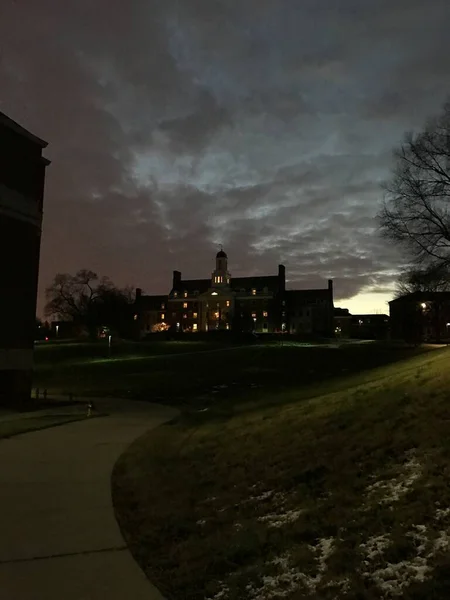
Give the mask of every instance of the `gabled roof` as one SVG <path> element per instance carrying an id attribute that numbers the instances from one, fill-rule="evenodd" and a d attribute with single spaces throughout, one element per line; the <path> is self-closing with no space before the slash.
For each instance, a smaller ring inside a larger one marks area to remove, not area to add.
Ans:
<path id="1" fill-rule="evenodd" d="M 253 289 L 261 290 L 266 287 L 271 290 L 275 290 L 278 289 L 279 283 L 279 279 L 277 275 L 272 276 L 237 277 L 230 279 L 230 286 L 233 291 L 236 291 L 242 289 L 249 290 Z M 199 294 L 206 292 L 212 285 L 211 278 L 206 279 L 181 280 L 177 287 L 172 290 L 181 293 L 185 291 L 191 294 L 198 290 Z"/>
<path id="2" fill-rule="evenodd" d="M 211 279 L 210 278 L 206 279 L 181 280 L 178 286 L 171 291 L 183 292 L 186 291 L 191 294 L 197 291 L 197 292 L 202 293 L 208 290 L 211 286 Z"/>
<path id="3" fill-rule="evenodd" d="M 161 304 L 168 301 L 168 295 L 144 295 L 139 298 L 138 302 L 139 308 L 149 310 L 161 310 Z"/>
<path id="4" fill-rule="evenodd" d="M 247 290 L 254 289 L 261 290 L 266 287 L 271 290 L 276 290 L 279 286 L 279 277 L 276 275 L 272 275 L 270 276 L 239 277 L 231 278 L 230 286 L 234 290 L 243 289 Z"/>

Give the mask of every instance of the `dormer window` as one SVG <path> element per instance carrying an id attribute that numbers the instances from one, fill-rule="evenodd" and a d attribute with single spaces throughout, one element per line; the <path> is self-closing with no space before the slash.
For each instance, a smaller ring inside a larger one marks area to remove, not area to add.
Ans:
<path id="1" fill-rule="evenodd" d="M 184 293 L 184 294 L 185 299 L 188 295 L 188 293 L 186 290 Z"/>
<path id="2" fill-rule="evenodd" d="M 178 293 L 176 290 L 173 295 L 175 296 L 173 297 L 177 297 Z"/>
<path id="3" fill-rule="evenodd" d="M 161 309 L 165 309 L 165 303 L 162 303 L 161 305 Z"/>

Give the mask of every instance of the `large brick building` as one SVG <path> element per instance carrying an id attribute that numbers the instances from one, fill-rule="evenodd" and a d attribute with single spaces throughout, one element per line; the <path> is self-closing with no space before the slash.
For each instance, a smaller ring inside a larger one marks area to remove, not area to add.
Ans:
<path id="1" fill-rule="evenodd" d="M 331 279 L 327 288 L 314 290 L 286 290 L 285 267 L 279 264 L 277 275 L 246 277 L 232 277 L 228 269 L 228 257 L 223 250 L 217 252 L 215 268 L 208 279 L 183 280 L 180 271 L 174 271 L 171 291 L 165 296 L 145 296 L 137 289 L 135 318 L 140 338 L 152 332 L 168 328 L 178 331 L 191 332 L 222 330 L 253 331 L 260 333 L 287 332 L 298 334 L 305 334 L 329 336 L 333 334 L 333 288 Z"/>
<path id="2" fill-rule="evenodd" d="M 391 333 L 392 339 L 400 339 L 412 342 L 440 342 L 450 340 L 450 292 L 422 292 L 418 291 L 401 296 L 389 302 Z"/>
<path id="3" fill-rule="evenodd" d="M 45 169 L 50 162 L 42 156 L 42 151 L 48 144 L 32 134 L 0 112 L 0 253 L 1 259 L 0 274 L 1 289 L 0 298 L 0 313 L 2 317 L 0 344 L 0 404 L 18 405 L 30 401 L 33 347 L 36 319 L 36 306 Z"/>

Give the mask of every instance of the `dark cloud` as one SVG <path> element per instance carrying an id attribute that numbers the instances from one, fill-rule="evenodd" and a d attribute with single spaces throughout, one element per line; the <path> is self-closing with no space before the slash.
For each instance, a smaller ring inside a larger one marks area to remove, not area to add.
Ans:
<path id="1" fill-rule="evenodd" d="M 279 261 L 286 262 L 290 285 L 324 285 L 327 277 L 334 277 L 337 297 L 343 299 L 363 293 L 379 295 L 382 305 L 400 265 L 400 257 L 378 237 L 375 217 L 382 197 L 380 185 L 391 167 L 391 150 L 401 139 L 405 130 L 420 127 L 428 116 L 437 112 L 450 90 L 449 0 L 397 0 L 343 0 L 339 2 L 308 0 L 163 0 L 84 0 L 60 2 L 56 0 L 10 0 L 3 6 L 0 24 L 0 109 L 49 141 L 48 156 L 53 162 L 48 171 L 41 276 L 41 290 L 57 271 L 72 271 L 84 266 L 109 275 L 120 284 L 133 283 L 153 293 L 167 290 L 174 267 L 192 277 L 204 277 L 210 272 L 216 245 L 225 243 L 233 274 L 275 272 Z"/>

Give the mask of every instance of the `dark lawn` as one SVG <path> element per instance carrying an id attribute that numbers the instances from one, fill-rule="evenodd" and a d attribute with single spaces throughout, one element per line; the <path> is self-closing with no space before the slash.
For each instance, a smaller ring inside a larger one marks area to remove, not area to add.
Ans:
<path id="1" fill-rule="evenodd" d="M 371 600 L 396 597 L 412 600 L 447 599 L 450 595 L 450 350 L 443 349 L 368 371 L 374 366 L 402 357 L 391 349 L 373 347 L 356 350 L 318 352 L 277 348 L 256 348 L 229 355 L 235 377 L 249 382 L 248 369 L 262 388 L 257 402 L 245 403 L 246 395 L 225 414 L 212 407 L 209 411 L 187 414 L 177 423 L 163 427 L 136 441 L 117 463 L 113 479 L 113 495 L 120 524 L 133 553 L 147 574 L 169 600 L 246 600 L 340 598 Z M 231 378 L 223 374 L 223 381 L 229 383 Z"/>
<path id="2" fill-rule="evenodd" d="M 256 399 L 270 391 L 281 391 L 301 386 L 305 394 L 309 385 L 326 384 L 328 380 L 345 375 L 357 375 L 363 371 L 408 358 L 425 350 L 374 344 L 349 345 L 342 348 L 306 347 L 300 345 L 256 344 L 239 347 L 187 342 L 160 342 L 151 344 L 127 344 L 113 348 L 111 357 L 107 356 L 108 350 L 106 345 L 83 345 L 39 346 L 36 350 L 36 367 L 34 385 L 42 389 L 47 388 L 50 394 L 65 394 L 72 393 L 76 396 L 118 396 L 172 404 L 187 408 L 202 408 L 219 405 L 225 410 L 236 401 Z M 312 393 L 318 393 L 315 386 Z"/>

